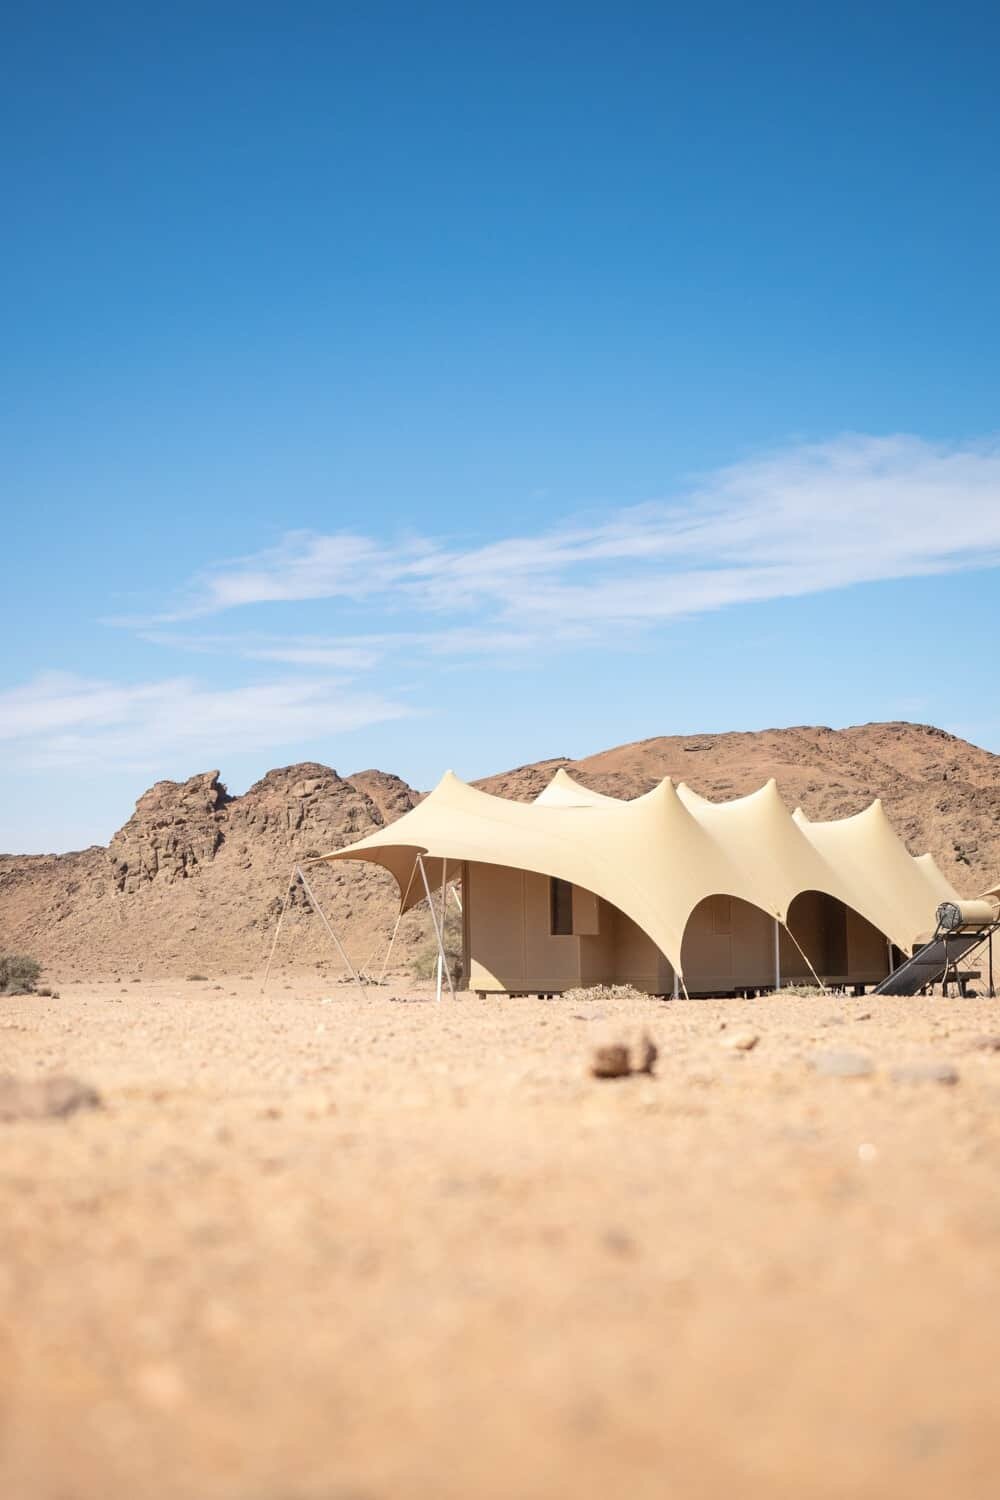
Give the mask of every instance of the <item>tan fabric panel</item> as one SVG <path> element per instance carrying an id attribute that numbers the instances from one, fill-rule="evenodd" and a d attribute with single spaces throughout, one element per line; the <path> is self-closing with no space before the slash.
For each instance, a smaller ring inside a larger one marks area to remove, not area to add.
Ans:
<path id="1" fill-rule="evenodd" d="M 523 988 L 526 980 L 525 953 L 525 875 L 518 869 L 469 864 L 466 868 L 467 889 L 463 894 L 463 906 L 475 923 L 475 941 L 469 983 L 470 989 L 515 991 Z"/>

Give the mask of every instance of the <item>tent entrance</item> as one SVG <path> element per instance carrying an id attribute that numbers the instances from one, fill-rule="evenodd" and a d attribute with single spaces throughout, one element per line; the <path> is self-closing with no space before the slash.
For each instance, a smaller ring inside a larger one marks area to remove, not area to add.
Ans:
<path id="1" fill-rule="evenodd" d="M 825 984 L 835 987 L 877 985 L 891 969 L 891 946 L 886 936 L 853 908 L 824 892 L 810 889 L 797 895 L 788 909 L 787 931 L 781 934 L 781 969 L 786 982 L 815 983 L 810 975 L 809 964 Z"/>

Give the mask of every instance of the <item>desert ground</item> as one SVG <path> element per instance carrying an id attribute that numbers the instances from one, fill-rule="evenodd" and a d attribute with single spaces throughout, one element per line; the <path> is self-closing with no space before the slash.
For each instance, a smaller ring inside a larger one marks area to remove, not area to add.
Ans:
<path id="1" fill-rule="evenodd" d="M 468 1500 L 472 1497 L 879 1497 L 992 1497 L 997 1493 L 1000 1320 L 1000 1010 L 988 999 L 818 997 L 676 1002 L 612 997 L 441 1001 L 404 980 L 361 994 L 311 972 L 280 972 L 263 998 L 258 977 L 61 982 L 58 995 L 0 998 L 0 1072 L 30 1079 L 68 1073 L 97 1089 L 102 1104 L 61 1117 L 0 1120 L 0 1494 L 7 1500 Z M 645 1030 L 660 1050 L 654 1075 L 602 1080 L 588 1073 L 595 1045 Z"/>

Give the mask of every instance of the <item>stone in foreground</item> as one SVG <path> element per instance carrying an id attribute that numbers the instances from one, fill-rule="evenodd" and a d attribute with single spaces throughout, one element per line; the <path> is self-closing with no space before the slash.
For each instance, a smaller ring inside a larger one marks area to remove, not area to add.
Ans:
<path id="1" fill-rule="evenodd" d="M 933 1082 L 946 1085 L 957 1084 L 960 1076 L 958 1070 L 950 1063 L 938 1061 L 928 1061 L 902 1065 L 893 1068 L 890 1075 L 893 1081 L 899 1083 L 914 1083 Z"/>
<path id="2" fill-rule="evenodd" d="M 90 1085 L 68 1076 L 56 1076 L 35 1080 L 19 1079 L 12 1075 L 0 1075 L 0 1121 L 13 1121 L 19 1119 L 65 1118 L 78 1110 L 97 1108 L 101 1102 L 98 1092 Z"/>
<path id="3" fill-rule="evenodd" d="M 736 1052 L 747 1052 L 753 1049 L 759 1042 L 759 1035 L 751 1031 L 739 1030 L 728 1033 L 721 1038 L 720 1045 L 725 1049 Z"/>
<path id="4" fill-rule="evenodd" d="M 610 1078 L 641 1074 L 651 1075 L 658 1055 L 658 1050 L 648 1033 L 644 1031 L 639 1037 L 630 1043 L 622 1042 L 607 1043 L 596 1047 L 593 1053 L 590 1069 L 592 1076 L 599 1078 Z"/>
<path id="5" fill-rule="evenodd" d="M 868 1077 L 874 1072 L 874 1066 L 870 1058 L 862 1054 L 845 1051 L 825 1051 L 813 1055 L 809 1060 L 812 1068 L 820 1076 L 847 1078 Z"/>

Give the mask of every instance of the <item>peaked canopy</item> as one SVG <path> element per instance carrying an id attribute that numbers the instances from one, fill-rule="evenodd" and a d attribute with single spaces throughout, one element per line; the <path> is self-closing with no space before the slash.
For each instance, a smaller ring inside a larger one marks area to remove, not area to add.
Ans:
<path id="1" fill-rule="evenodd" d="M 449 771 L 423 801 L 397 821 L 350 846 L 321 857 L 326 861 L 357 860 L 377 863 L 391 871 L 399 886 L 403 911 L 426 896 L 416 862 L 423 855 L 429 883 L 437 884 L 464 861 L 511 867 L 567 880 L 609 901 L 643 929 L 680 974 L 684 929 L 693 910 L 707 895 L 724 894 L 740 898 L 785 923 L 793 899 L 804 891 L 818 890 L 852 907 L 902 949 L 933 928 L 938 904 L 959 897 L 929 854 L 914 859 L 893 829 L 878 799 L 858 815 L 833 822 L 810 822 L 800 810 L 789 815 L 772 778 L 756 793 L 724 803 L 713 803 L 667 778 L 643 796 L 626 802 L 588 790 L 561 769 L 533 804 L 516 802 L 474 789 Z"/>

